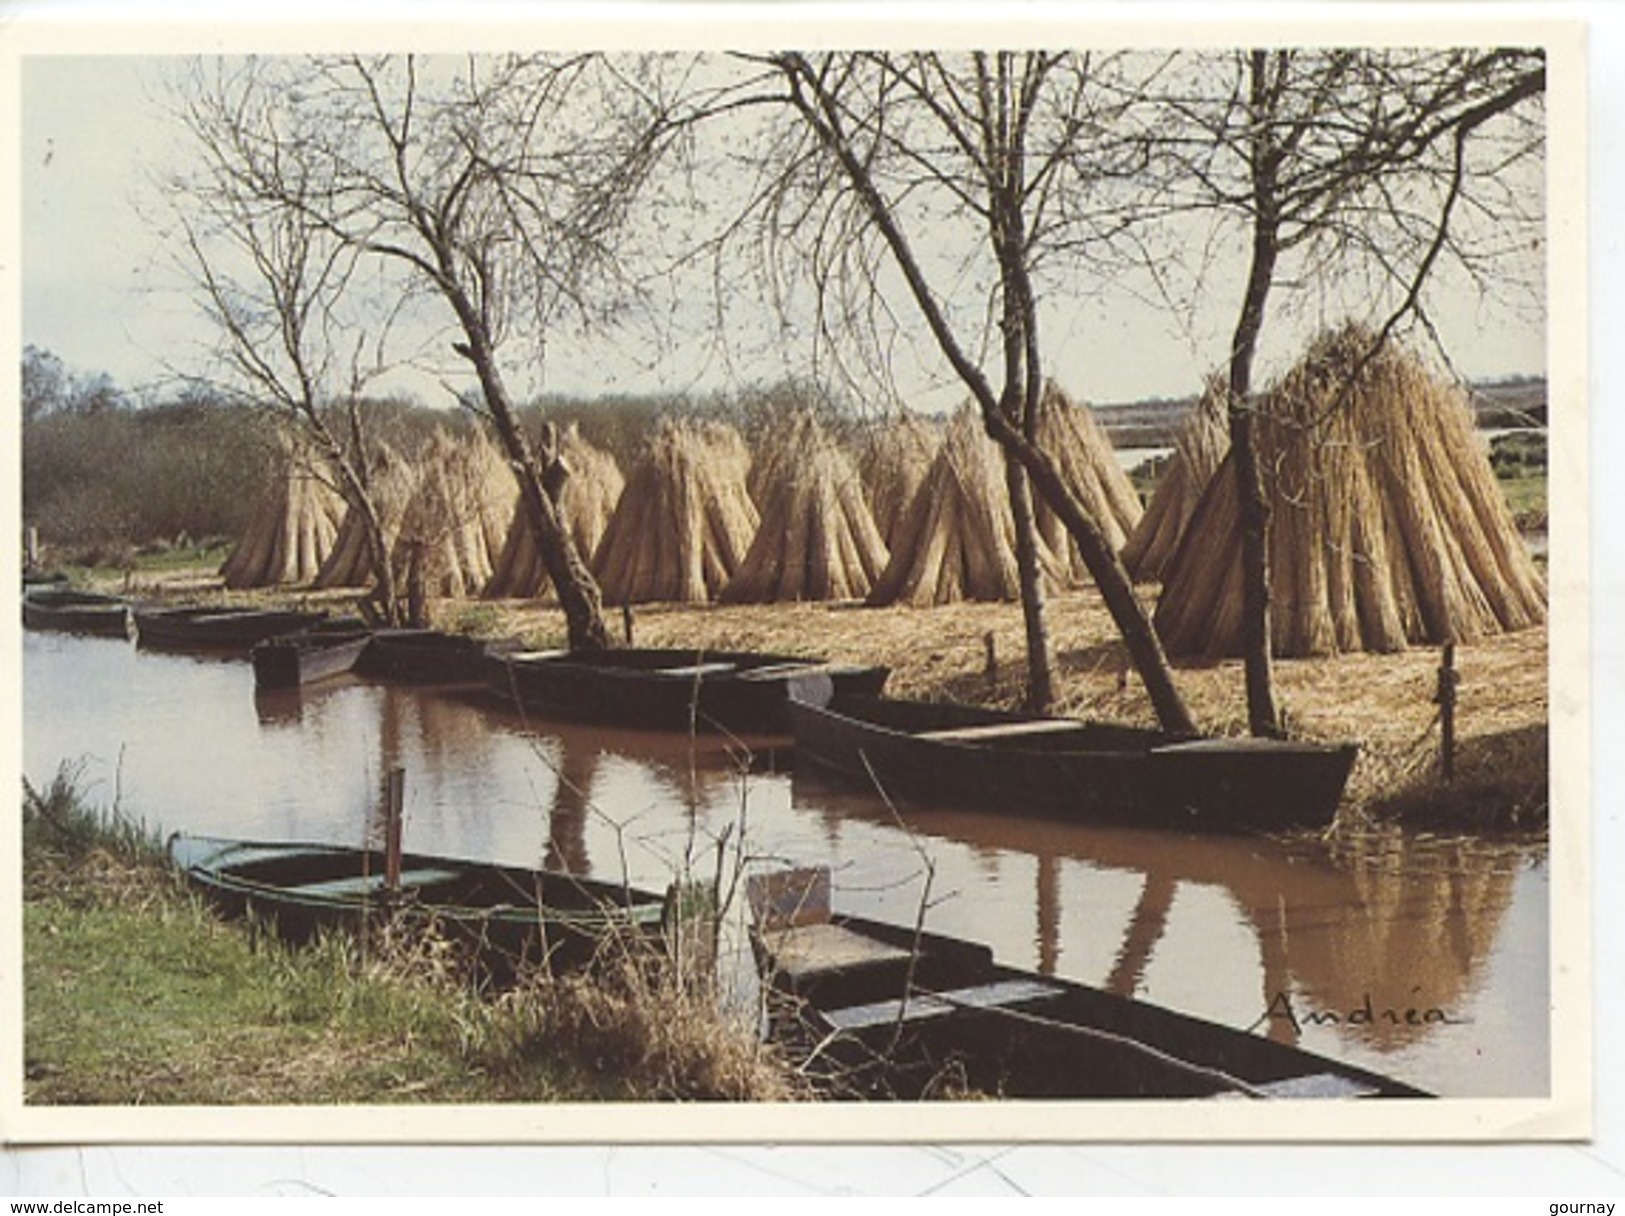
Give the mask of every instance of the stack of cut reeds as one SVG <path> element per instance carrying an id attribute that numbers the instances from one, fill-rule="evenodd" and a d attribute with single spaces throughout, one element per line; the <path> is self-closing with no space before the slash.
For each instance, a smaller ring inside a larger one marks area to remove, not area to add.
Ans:
<path id="1" fill-rule="evenodd" d="M 584 562 L 591 562 L 625 486 L 625 479 L 613 457 L 584 440 L 573 421 L 559 435 L 559 457 L 568 475 L 559 492 L 557 506 L 563 524 Z M 483 591 L 486 598 L 523 598 L 552 595 L 553 590 L 534 538 L 522 500 L 517 502 L 493 575 Z"/>
<path id="2" fill-rule="evenodd" d="M 866 601 L 873 606 L 893 604 L 931 605 L 966 600 L 1007 601 L 1019 599 L 1020 586 L 1015 547 L 1015 530 L 1002 451 L 985 433 L 978 411 L 966 405 L 954 416 L 941 447 L 914 496 L 891 550 L 891 559 Z M 1039 537 L 1038 542 L 1042 575 L 1051 586 L 1059 585 L 1059 564 Z"/>
<path id="3" fill-rule="evenodd" d="M 288 435 L 281 442 L 282 470 L 254 512 L 240 542 L 220 568 L 227 588 L 240 589 L 302 584 L 314 580 L 333 545 L 344 508 L 343 500 L 331 486 L 328 472 L 307 445 Z"/>
<path id="4" fill-rule="evenodd" d="M 653 602 L 705 602 L 715 597 L 735 574 L 754 537 L 760 517 L 746 487 L 749 453 L 737 431 L 718 423 L 696 424 L 662 419 L 630 474 L 594 559 L 594 569 L 606 601 L 613 604 Z"/>
<path id="5" fill-rule="evenodd" d="M 1318 337 L 1302 361 L 1258 401 L 1254 430 L 1271 510 L 1271 624 L 1276 655 L 1303 656 L 1355 650 L 1392 651 L 1414 644 L 1469 640 L 1533 625 L 1545 618 L 1544 587 L 1474 430 L 1466 392 L 1430 370 L 1417 356 L 1391 343 L 1368 361 L 1352 385 L 1349 379 L 1375 339 L 1363 325 L 1349 325 Z M 1211 482 L 1166 573 L 1155 624 L 1170 654 L 1216 656 L 1239 654 L 1242 608 L 1238 498 L 1229 457 Z"/>
<path id="6" fill-rule="evenodd" d="M 888 555 L 851 458 L 826 432 L 809 411 L 790 416 L 769 437 L 756 467 L 762 471 L 762 518 L 753 543 L 720 598 L 729 602 L 774 602 L 860 599 L 867 595 L 886 564 Z"/>
<path id="7" fill-rule="evenodd" d="M 386 554 L 392 546 L 408 504 L 412 499 L 418 476 L 417 465 L 389 445 L 379 443 L 372 462 L 370 497 L 382 528 Z M 342 518 L 333 546 L 316 577 L 315 585 L 320 588 L 359 587 L 369 585 L 375 575 L 368 546 L 368 529 L 364 512 L 352 503 Z"/>
<path id="8" fill-rule="evenodd" d="M 876 523 L 889 550 L 894 550 L 910 505 L 929 470 L 942 442 L 941 428 L 906 410 L 887 418 L 866 435 L 859 455 L 858 468 Z"/>
<path id="9" fill-rule="evenodd" d="M 514 475 L 491 442 L 479 431 L 458 439 L 438 430 L 422 450 L 417 487 L 403 514 L 391 558 L 398 587 L 409 587 L 416 576 L 428 596 L 461 598 L 477 596 L 491 578 L 494 554 L 499 551 L 518 491 Z"/>
<path id="10" fill-rule="evenodd" d="M 1119 464 L 1109 437 L 1088 406 L 1076 404 L 1054 382 L 1046 382 L 1040 400 L 1036 430 L 1037 444 L 1058 464 L 1063 480 L 1114 549 L 1120 550 L 1142 517 L 1142 505 L 1130 479 Z M 1070 582 L 1085 581 L 1089 575 L 1078 548 L 1059 516 L 1035 493 L 1035 513 L 1040 533 L 1052 554 L 1057 558 L 1061 575 Z"/>
<path id="11" fill-rule="evenodd" d="M 1226 384 L 1222 378 L 1213 375 L 1176 436 L 1174 448 L 1147 509 L 1122 550 L 1122 560 L 1135 581 L 1159 582 L 1205 489 L 1229 449 Z"/>

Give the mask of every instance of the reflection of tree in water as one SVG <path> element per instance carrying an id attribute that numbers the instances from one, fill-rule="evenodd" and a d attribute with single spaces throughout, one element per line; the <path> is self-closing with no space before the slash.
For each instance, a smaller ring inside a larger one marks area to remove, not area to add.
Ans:
<path id="1" fill-rule="evenodd" d="M 592 808 L 592 790 L 602 753 L 599 749 L 581 746 L 581 739 L 575 739 L 567 746 L 561 746 L 553 800 L 548 812 L 548 837 L 542 868 L 578 875 L 586 875 L 592 870 L 587 848 L 586 828 L 587 818 Z"/>
<path id="2" fill-rule="evenodd" d="M 1407 1009 L 1460 1016 L 1494 947 L 1514 892 L 1518 868 L 1528 850 L 1464 840 L 1451 843 L 1408 841 L 1397 832 L 1346 843 L 1333 850 L 1314 841 L 1291 849 L 1270 840 L 1083 827 L 1045 820 L 909 808 L 906 819 L 912 832 L 965 843 L 979 853 L 1005 851 L 1034 857 L 1039 970 L 1052 973 L 1062 952 L 1063 904 L 1059 874 L 1065 860 L 1142 875 L 1143 885 L 1101 988 L 1129 997 L 1142 988 L 1148 966 L 1168 933 L 1192 929 L 1184 920 L 1170 926 L 1170 913 L 1180 887 L 1187 884 L 1225 890 L 1259 947 L 1259 1010 L 1284 993 L 1301 1022 L 1339 1020 L 1344 1034 L 1381 1051 L 1393 1051 L 1434 1033 L 1434 1025 L 1406 1025 Z M 821 813 L 891 821 L 882 802 L 797 776 L 798 799 Z M 1285 1041 L 1297 1038 L 1289 1019 L 1271 1019 L 1268 1033 Z M 1349 1012 L 1363 1009 L 1368 994 L 1374 1016 L 1368 1024 L 1345 1025 Z M 1093 921 L 1089 931 L 1106 933 L 1109 926 Z"/>

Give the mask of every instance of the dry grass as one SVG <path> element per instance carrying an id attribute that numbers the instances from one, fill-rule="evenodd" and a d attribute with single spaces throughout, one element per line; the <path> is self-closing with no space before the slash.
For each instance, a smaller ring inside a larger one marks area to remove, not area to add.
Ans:
<path id="1" fill-rule="evenodd" d="M 1216 375 L 1209 378 L 1201 398 L 1183 422 L 1175 439 L 1175 450 L 1151 500 L 1121 554 L 1125 565 L 1137 581 L 1160 581 L 1212 475 L 1221 464 L 1229 446 L 1225 382 Z"/>
<path id="2" fill-rule="evenodd" d="M 290 436 L 283 441 L 283 471 L 252 516 L 241 541 L 220 569 L 228 587 L 239 589 L 294 584 L 314 580 L 334 545 L 344 511 L 344 501 L 331 485 L 331 475 L 307 446 Z"/>

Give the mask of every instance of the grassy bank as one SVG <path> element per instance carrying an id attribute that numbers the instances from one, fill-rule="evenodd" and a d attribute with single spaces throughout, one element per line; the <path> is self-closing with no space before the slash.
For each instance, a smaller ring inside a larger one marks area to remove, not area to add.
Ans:
<path id="1" fill-rule="evenodd" d="M 585 976 L 537 978 L 496 999 L 484 999 L 462 986 L 437 943 L 421 941 L 361 953 L 352 939 L 337 936 L 300 951 L 216 918 L 184 889 L 149 832 L 86 806 L 66 772 L 48 790 L 24 792 L 25 1101 L 41 1104 L 208 1104 L 703 1100 L 774 1100 L 798 1096 L 793 1079 L 749 1029 L 721 1016 L 705 991 L 678 984 L 668 973 L 618 959 Z"/>

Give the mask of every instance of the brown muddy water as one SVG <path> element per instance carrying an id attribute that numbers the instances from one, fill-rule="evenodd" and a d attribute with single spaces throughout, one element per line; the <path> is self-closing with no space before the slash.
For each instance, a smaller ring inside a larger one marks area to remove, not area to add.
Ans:
<path id="1" fill-rule="evenodd" d="M 523 719 L 473 690 L 423 690 L 344 677 L 305 691 L 257 696 L 247 661 L 146 652 L 122 641 L 24 633 L 24 776 L 47 784 L 64 762 L 77 765 L 93 799 L 157 828 L 276 840 L 362 842 L 374 817 L 383 774 L 394 765 L 406 769 L 406 846 L 413 851 L 569 869 L 659 889 L 683 870 L 713 873 L 721 843 L 725 866 L 832 865 L 837 909 L 912 925 L 925 897 L 927 929 L 990 943 L 1000 959 L 1285 1039 L 1449 1096 L 1540 1096 L 1549 1092 L 1548 871 L 1543 848 L 1393 836 L 1333 850 L 1318 841 L 1194 837 L 887 804 L 815 774 L 794 773 L 787 741 L 756 741 L 750 761 L 720 742 Z"/>

